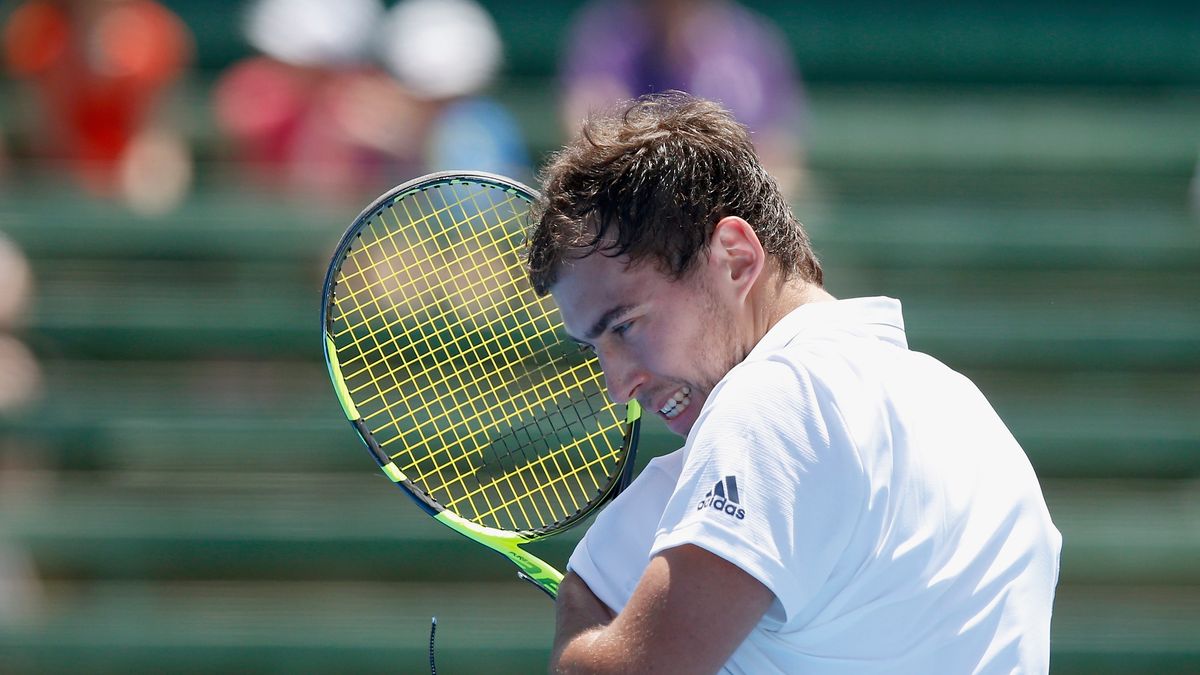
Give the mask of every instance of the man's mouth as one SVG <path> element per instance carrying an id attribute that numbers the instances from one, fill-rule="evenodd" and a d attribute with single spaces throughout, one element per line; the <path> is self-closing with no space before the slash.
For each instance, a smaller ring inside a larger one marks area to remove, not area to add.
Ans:
<path id="1" fill-rule="evenodd" d="M 682 413 L 689 405 L 691 401 L 690 396 L 691 391 L 690 387 L 685 385 L 675 392 L 673 396 L 659 409 L 659 413 L 668 419 L 673 419 Z"/>

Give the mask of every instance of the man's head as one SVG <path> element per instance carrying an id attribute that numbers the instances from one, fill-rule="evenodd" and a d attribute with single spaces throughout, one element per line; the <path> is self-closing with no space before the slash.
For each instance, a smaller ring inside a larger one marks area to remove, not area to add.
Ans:
<path id="1" fill-rule="evenodd" d="M 544 295 L 554 286 L 564 261 L 597 253 L 615 257 L 627 255 L 633 263 L 649 262 L 672 278 L 681 279 L 707 249 L 716 224 L 725 216 L 737 216 L 749 222 L 766 252 L 783 274 L 821 285 L 822 271 L 808 238 L 777 185 L 758 160 L 746 129 L 719 105 L 678 92 L 644 96 L 617 113 L 591 117 L 585 124 L 580 135 L 554 156 L 543 172 L 543 194 L 529 238 L 528 264 L 535 289 Z"/>
<path id="2" fill-rule="evenodd" d="M 685 436 L 695 422 L 704 401 L 718 381 L 746 355 L 775 320 L 798 302 L 807 288 L 821 286 L 821 270 L 805 234 L 776 185 L 759 164 L 745 129 L 716 104 L 679 94 L 643 97 L 619 114 L 589 119 L 580 137 L 555 156 L 544 172 L 544 192 L 528 236 L 530 277 L 539 293 L 553 292 L 569 334 L 598 353 L 612 399 L 620 403 L 635 398 L 651 413 L 657 411 L 671 429 Z"/>

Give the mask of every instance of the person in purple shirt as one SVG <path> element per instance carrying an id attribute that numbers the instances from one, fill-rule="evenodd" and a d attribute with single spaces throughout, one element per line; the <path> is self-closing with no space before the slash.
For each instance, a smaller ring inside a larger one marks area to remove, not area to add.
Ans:
<path id="1" fill-rule="evenodd" d="M 750 129 L 755 145 L 766 166 L 789 197 L 796 197 L 805 187 L 803 134 L 805 123 L 805 97 L 800 76 L 782 32 L 770 20 L 734 2 L 723 0 L 594 0 L 583 7 L 572 21 L 561 72 L 563 91 L 562 111 L 564 127 L 572 134 L 589 112 L 647 93 L 678 89 L 722 104 Z"/>

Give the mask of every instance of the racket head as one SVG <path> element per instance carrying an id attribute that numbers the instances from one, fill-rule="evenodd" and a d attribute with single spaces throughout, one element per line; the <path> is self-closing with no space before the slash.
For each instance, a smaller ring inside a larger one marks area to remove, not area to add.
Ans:
<path id="1" fill-rule="evenodd" d="M 524 234 L 537 193 L 514 180 L 481 172 L 441 172 L 407 182 L 383 194 L 353 221 L 334 252 L 324 285 L 321 319 L 327 365 L 344 412 L 382 469 L 431 514 L 492 537 L 511 532 L 528 541 L 570 528 L 629 483 L 642 413 L 636 403 L 620 407 L 608 400 L 598 360 L 567 338 L 553 298 L 537 296 L 527 279 L 523 261 Z"/>

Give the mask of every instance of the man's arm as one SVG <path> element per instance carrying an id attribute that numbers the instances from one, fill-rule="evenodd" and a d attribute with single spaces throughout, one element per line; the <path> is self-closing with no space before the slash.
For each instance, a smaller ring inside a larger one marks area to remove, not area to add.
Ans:
<path id="1" fill-rule="evenodd" d="M 569 574 L 558 590 L 556 637 L 549 670 L 555 673 L 594 673 L 659 672 L 682 673 L 717 672 L 767 611 L 775 596 L 768 588 L 735 565 L 697 546 L 684 545 L 666 550 L 652 558 L 625 609 L 616 618 L 577 575 Z"/>

